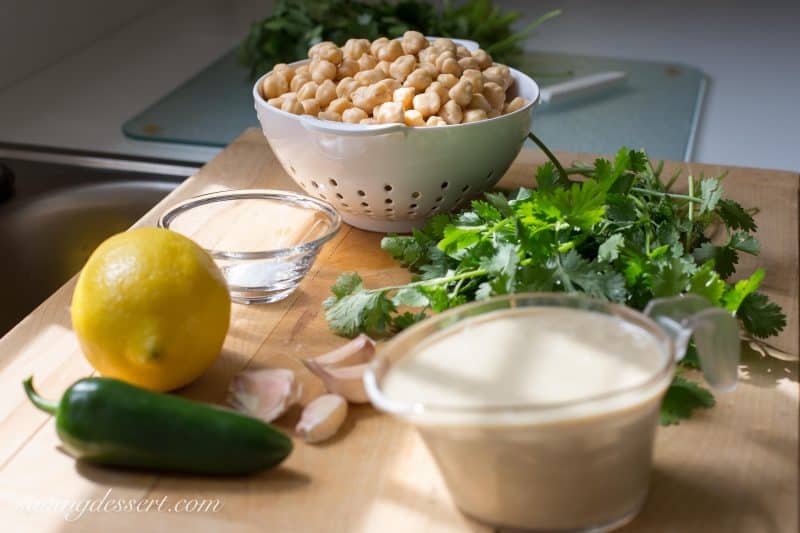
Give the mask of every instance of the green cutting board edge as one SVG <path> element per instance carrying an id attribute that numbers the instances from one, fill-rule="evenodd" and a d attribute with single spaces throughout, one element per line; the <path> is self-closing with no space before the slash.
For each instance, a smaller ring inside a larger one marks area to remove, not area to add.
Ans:
<path id="1" fill-rule="evenodd" d="M 608 154 L 623 146 L 646 149 L 652 158 L 687 161 L 691 156 L 693 141 L 705 90 L 706 77 L 700 70 L 686 65 L 540 52 L 526 54 L 520 68 L 543 86 L 588 74 L 621 69 L 629 74 L 625 84 L 598 94 L 557 104 L 538 106 L 534 113 L 534 131 L 554 150 Z M 124 124 L 123 133 L 133 139 L 216 147 L 226 146 L 246 128 L 258 125 L 251 94 L 252 86 L 245 69 L 236 63 L 235 51 L 231 51 Z"/>

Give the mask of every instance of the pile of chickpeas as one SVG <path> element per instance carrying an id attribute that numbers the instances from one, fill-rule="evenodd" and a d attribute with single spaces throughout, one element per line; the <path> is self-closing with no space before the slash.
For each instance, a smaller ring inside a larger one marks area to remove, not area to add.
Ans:
<path id="1" fill-rule="evenodd" d="M 289 113 L 311 115 L 320 119 L 357 124 L 403 123 L 409 126 L 442 126 L 474 122 L 513 112 L 525 106 L 528 102 L 519 96 L 507 101 L 507 92 L 514 80 L 508 67 L 494 62 L 486 51 L 479 49 L 472 52 L 448 39 L 440 38 L 430 44 L 420 32 L 407 31 L 401 39 L 393 40 L 383 37 L 371 42 L 366 39 L 349 39 L 342 48 L 331 42 L 320 42 L 309 49 L 310 63 L 294 68 L 284 64 L 275 65 L 271 74 L 263 79 L 259 90 L 269 104 Z"/>

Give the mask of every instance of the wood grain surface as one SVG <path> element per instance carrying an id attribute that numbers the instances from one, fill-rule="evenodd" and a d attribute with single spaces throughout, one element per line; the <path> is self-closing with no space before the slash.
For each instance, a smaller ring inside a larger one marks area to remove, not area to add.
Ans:
<path id="1" fill-rule="evenodd" d="M 235 532 L 430 532 L 489 531 L 486 527 L 465 517 L 454 507 L 428 451 L 412 429 L 363 405 L 353 408 L 344 428 L 330 443 L 313 446 L 297 441 L 295 451 L 281 468 L 246 478 L 215 478 L 157 475 L 100 468 L 76 461 L 60 451 L 52 418 L 29 405 L 19 382 L 32 373 L 43 396 L 57 398 L 74 380 L 92 373 L 71 330 L 68 308 L 74 283 L 72 279 L 0 341 L 0 522 L 4 531 L 27 532 L 116 531 Z M 737 391 L 718 395 L 718 405 L 677 426 L 658 429 L 650 497 L 643 511 L 624 531 L 707 532 L 796 532 L 798 528 L 798 364 L 794 361 L 781 360 L 748 351 L 743 357 Z M 207 373 L 179 393 L 201 401 L 223 402 L 229 380 L 240 369 L 279 365 L 295 369 L 306 384 L 305 402 L 322 390 L 321 384 L 298 363 L 298 358 L 310 357 L 344 343 L 328 331 L 319 305 L 340 272 L 358 269 L 368 286 L 407 280 L 408 274 L 378 249 L 381 236 L 346 227 L 327 245 L 299 289 L 283 302 L 262 306 L 234 305 L 231 326 L 221 357 Z M 792 357 L 798 355 L 798 175 L 793 173 L 731 168 L 724 184 L 729 195 L 745 204 L 762 206 L 758 218 L 763 252 L 757 263 L 767 268 L 766 290 L 787 312 L 790 327 L 772 344 Z M 147 214 L 137 226 L 154 225 L 159 215 L 175 202 L 203 192 L 239 188 L 295 189 L 258 131 L 251 129 Z M 532 169 L 543 160 L 538 152 L 524 151 L 501 183 L 505 188 L 531 183 Z M 216 512 L 177 512 L 174 505 L 202 498 L 220 500 Z M 116 502 L 164 502 L 143 512 L 113 510 Z M 711 174 L 723 168 L 690 164 L 690 172 Z M 285 429 L 291 429 L 299 414 L 296 410 L 278 424 Z M 746 261 L 741 272 L 751 270 L 757 261 Z M 94 501 L 100 509 L 79 511 Z"/>

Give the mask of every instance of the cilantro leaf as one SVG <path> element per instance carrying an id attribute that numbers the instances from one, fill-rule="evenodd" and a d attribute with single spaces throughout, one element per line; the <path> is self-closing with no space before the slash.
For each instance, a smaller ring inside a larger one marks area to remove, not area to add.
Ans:
<path id="1" fill-rule="evenodd" d="M 757 290 L 764 277 L 765 273 L 763 269 L 757 269 L 749 278 L 739 281 L 732 287 L 728 288 L 722 299 L 723 307 L 733 313 L 737 311 L 746 297 Z"/>
<path id="2" fill-rule="evenodd" d="M 731 235 L 729 246 L 736 250 L 753 255 L 758 255 L 760 252 L 760 244 L 756 238 L 744 232 L 737 232 Z"/>
<path id="3" fill-rule="evenodd" d="M 689 292 L 703 297 L 711 303 L 715 305 L 719 305 L 726 290 L 726 284 L 715 270 L 713 261 L 708 261 L 695 271 L 690 280 L 689 287 Z"/>
<path id="4" fill-rule="evenodd" d="M 739 204 L 733 200 L 725 199 L 721 199 L 717 205 L 717 214 L 730 229 L 736 230 L 740 229 L 745 231 L 752 232 L 757 229 L 756 223 L 751 215 Z"/>
<path id="5" fill-rule="evenodd" d="M 714 262 L 716 270 L 723 279 L 726 279 L 735 272 L 736 264 L 738 263 L 739 257 L 735 249 L 729 246 L 716 246 L 707 241 L 691 253 L 697 263 L 702 264 L 710 261 Z"/>
<path id="6" fill-rule="evenodd" d="M 680 420 L 689 418 L 694 410 L 698 408 L 709 408 L 715 406 L 715 401 L 711 392 L 696 383 L 679 376 L 676 376 L 667 391 L 661 406 L 660 421 L 661 425 L 671 425 L 678 424 Z"/>
<path id="7" fill-rule="evenodd" d="M 747 332 L 756 337 L 763 338 L 769 337 L 778 334 L 786 325 L 786 316 L 778 305 L 770 301 L 766 295 L 758 292 L 752 292 L 743 299 L 737 311 L 737 316 L 742 322 Z"/>
<path id="8" fill-rule="evenodd" d="M 714 178 L 710 178 L 706 179 L 702 179 L 700 183 L 701 193 L 700 213 L 706 213 L 714 210 L 716 207 L 722 196 L 723 191 L 719 180 Z"/>
<path id="9" fill-rule="evenodd" d="M 613 234 L 601 244 L 598 250 L 598 260 L 609 263 L 615 261 L 619 256 L 619 250 L 624 244 L 624 235 L 617 233 L 618 234 Z"/>

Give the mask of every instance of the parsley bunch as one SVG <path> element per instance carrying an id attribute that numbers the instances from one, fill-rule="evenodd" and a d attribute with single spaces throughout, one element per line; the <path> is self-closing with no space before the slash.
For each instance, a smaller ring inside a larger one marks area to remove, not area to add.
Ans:
<path id="1" fill-rule="evenodd" d="M 333 296 L 324 302 L 328 324 L 338 334 L 350 337 L 362 332 L 374 336 L 386 336 L 425 318 L 429 311 L 437 312 L 471 301 L 506 293 L 552 291 L 577 292 L 642 309 L 651 299 L 692 292 L 735 314 L 748 336 L 762 338 L 778 334 L 787 322 L 781 308 L 757 290 L 765 274 L 761 268 L 742 281 L 730 282 L 741 254 L 759 254 L 754 212 L 723 196 L 722 177 L 688 177 L 688 194 L 675 193 L 672 189 L 680 174 L 662 180 L 663 163 L 653 167 L 645 152 L 621 148 L 613 161 L 599 158 L 590 165 L 581 164 L 565 169 L 532 133 L 530 136 L 552 159 L 536 171 L 537 189 L 522 188 L 513 194 L 489 193 L 461 213 L 438 215 L 410 235 L 387 235 L 380 246 L 414 274 L 409 284 L 366 289 L 357 273 L 343 273 L 332 288 Z M 687 416 L 693 408 L 713 405 L 713 396 L 698 385 L 679 376 L 667 394 L 662 412 L 662 423 L 674 423 Z M 723 243 L 714 245 L 708 235 L 713 228 L 725 229 Z M 698 366 L 696 354 L 691 346 L 682 366 Z"/>
<path id="2" fill-rule="evenodd" d="M 416 30 L 428 35 L 469 39 L 476 41 L 498 61 L 513 64 L 519 59 L 522 52 L 521 45 L 541 23 L 560 14 L 559 10 L 550 11 L 516 32 L 512 27 L 522 17 L 517 11 L 505 11 L 488 0 L 469 0 L 457 6 L 448 1 L 438 10 L 431 2 L 423 0 L 405 0 L 368 2 L 357 0 L 279 0 L 270 16 L 252 24 L 250 31 L 239 47 L 238 57 L 241 64 L 248 67 L 253 78 L 271 69 L 274 64 L 281 62 L 292 62 L 306 57 L 308 48 L 321 41 L 332 41 L 341 47 L 348 38 L 366 38 L 372 40 L 385 36 L 392 38 L 401 36 L 405 31 Z"/>

